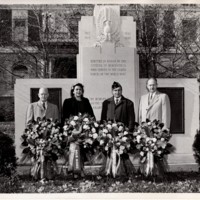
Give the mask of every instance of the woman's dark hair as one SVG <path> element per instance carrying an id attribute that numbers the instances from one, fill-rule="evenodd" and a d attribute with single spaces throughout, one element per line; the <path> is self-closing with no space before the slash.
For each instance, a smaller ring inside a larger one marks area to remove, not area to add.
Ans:
<path id="1" fill-rule="evenodd" d="M 76 86 L 77 86 L 81 87 L 82 91 L 82 93 L 83 93 L 81 97 L 83 97 L 84 92 L 84 88 L 83 84 L 79 83 L 76 84 L 72 86 L 70 94 L 71 94 L 71 97 L 74 97 L 74 94 L 73 93 Z"/>

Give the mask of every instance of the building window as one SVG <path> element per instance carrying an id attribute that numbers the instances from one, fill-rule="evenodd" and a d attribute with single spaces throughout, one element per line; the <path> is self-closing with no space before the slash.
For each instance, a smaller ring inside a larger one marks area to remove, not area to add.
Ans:
<path id="1" fill-rule="evenodd" d="M 13 86 L 15 83 L 17 78 L 29 78 L 28 70 L 26 66 L 22 65 L 18 65 L 14 67 L 13 70 L 13 75 L 14 73 L 13 78 Z"/>
<path id="2" fill-rule="evenodd" d="M 175 19 L 174 15 L 174 11 L 165 11 L 164 16 L 164 26 L 163 24 L 164 37 L 163 46 L 167 48 L 168 47 L 173 47 L 174 45 L 174 40 L 175 36 L 174 29 L 175 28 L 174 25 L 174 19 Z"/>
<path id="3" fill-rule="evenodd" d="M 66 13 L 60 12 L 56 12 L 55 15 L 55 34 L 56 32 L 55 36 L 58 42 L 59 41 L 66 41 L 70 38 L 69 23 L 70 23 L 68 17 Z"/>
<path id="4" fill-rule="evenodd" d="M 0 46 L 3 46 L 10 45 L 11 41 L 12 29 L 12 19 L 11 10 L 8 10 L 0 9 Z"/>
<path id="5" fill-rule="evenodd" d="M 71 19 L 69 24 L 70 38 L 73 39 L 77 39 L 78 35 L 78 18 L 75 18 Z"/>
<path id="6" fill-rule="evenodd" d="M 143 36 L 142 34 L 143 40 L 143 44 L 144 46 L 155 47 L 157 46 L 157 18 L 158 16 L 156 11 L 154 10 L 145 10 L 144 15 L 143 32 Z"/>
<path id="7" fill-rule="evenodd" d="M 32 11 L 34 10 L 28 10 L 28 39 L 29 45 L 36 45 L 38 44 L 36 43 L 41 44 L 37 42 L 41 41 L 40 39 L 40 35 L 42 24 L 42 12 L 40 10 L 34 11 L 36 10 Z"/>
<path id="8" fill-rule="evenodd" d="M 23 42 L 27 40 L 26 37 L 26 19 L 14 19 L 13 22 L 14 23 L 13 30 L 13 40 L 16 42 Z"/>
<path id="9" fill-rule="evenodd" d="M 197 38 L 197 20 L 195 19 L 184 19 L 182 22 L 182 39 L 183 43 L 195 42 Z"/>

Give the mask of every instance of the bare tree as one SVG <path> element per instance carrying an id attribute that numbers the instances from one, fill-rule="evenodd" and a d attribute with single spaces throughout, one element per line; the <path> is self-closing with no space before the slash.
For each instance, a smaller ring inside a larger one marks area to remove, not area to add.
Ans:
<path id="1" fill-rule="evenodd" d="M 198 10 L 194 5 L 189 5 L 189 9 L 186 5 L 140 5 L 136 4 L 134 5 L 130 5 L 128 9 L 132 9 L 132 14 L 137 23 L 137 46 L 138 52 L 140 56 L 140 77 L 169 77 L 173 78 L 178 77 L 196 77 L 196 75 L 199 71 L 198 57 L 199 53 L 199 31 L 197 27 L 199 27 L 200 12 Z"/>
<path id="2" fill-rule="evenodd" d="M 13 73 L 13 67 L 19 64 L 27 66 L 29 77 L 44 78 L 76 78 L 76 55 L 78 52 L 78 23 L 83 15 L 92 15 L 93 7 L 86 5 L 77 5 L 73 4 L 71 5 L 66 5 L 62 8 L 57 9 L 49 5 L 35 5 L 29 6 L 25 12 L 25 17 L 17 17 L 11 20 L 11 10 L 3 7 L 4 11 L 1 17 L 3 21 L 0 32 L 1 60 L 0 66 L 1 70 L 9 74 L 14 77 L 23 78 L 23 76 Z M 12 63 L 12 66 L 8 66 L 8 63 Z M 11 80 L 10 85 L 14 84 Z M 21 12 L 20 10 L 15 12 Z M 14 55 L 14 57 L 10 55 Z"/>

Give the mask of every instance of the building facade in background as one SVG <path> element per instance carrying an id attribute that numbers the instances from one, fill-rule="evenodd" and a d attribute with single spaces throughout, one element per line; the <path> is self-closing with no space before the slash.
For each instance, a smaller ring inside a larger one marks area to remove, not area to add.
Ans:
<path id="1" fill-rule="evenodd" d="M 31 78 L 77 78 L 77 69 L 76 56 L 78 53 L 78 24 L 82 16 L 93 16 L 94 4 L 66 4 L 64 5 L 0 5 L 0 110 L 1 108 L 0 119 L 1 122 L 10 121 L 14 121 L 14 85 L 16 79 Z M 137 24 L 137 50 L 140 57 L 140 78 L 144 78 L 153 76 L 159 78 L 192 78 L 197 77 L 200 69 L 199 55 L 200 47 L 200 6 L 196 4 L 190 4 L 168 5 L 169 4 L 155 5 L 124 4 L 120 6 L 121 16 L 133 16 Z"/>

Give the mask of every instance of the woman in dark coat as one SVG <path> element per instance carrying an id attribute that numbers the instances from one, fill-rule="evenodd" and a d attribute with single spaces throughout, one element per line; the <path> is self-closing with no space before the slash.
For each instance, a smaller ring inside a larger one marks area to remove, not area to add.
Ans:
<path id="1" fill-rule="evenodd" d="M 72 87 L 71 92 L 71 98 L 67 99 L 65 99 L 63 106 L 63 116 L 62 120 L 64 124 L 65 120 L 70 118 L 70 116 L 78 116 L 79 113 L 83 114 L 81 115 L 87 114 L 91 117 L 95 117 L 94 114 L 93 110 L 89 101 L 87 98 L 83 97 L 84 90 L 84 86 L 80 83 L 77 83 Z M 74 177 L 78 177 L 77 173 L 81 175 L 81 176 L 85 176 L 84 175 L 83 171 L 84 161 L 87 161 L 87 154 L 86 149 L 84 149 L 82 144 L 81 144 L 75 139 L 74 140 L 70 141 L 69 152 L 69 159 L 68 172 L 72 172 L 74 173 Z M 81 163 L 77 171 L 76 167 L 74 165 L 74 159 L 77 159 L 77 156 L 75 156 L 75 151 L 80 153 L 78 153 L 78 158 L 78 163 Z"/>
<path id="2" fill-rule="evenodd" d="M 79 114 L 79 113 L 83 114 L 87 113 L 88 114 L 92 117 L 94 117 L 94 113 L 90 103 L 88 99 L 84 97 L 83 96 L 84 90 L 84 86 L 80 83 L 78 83 L 74 85 L 71 90 L 71 98 L 65 99 L 64 103 L 63 104 L 63 122 L 71 116 L 74 116 Z"/>

